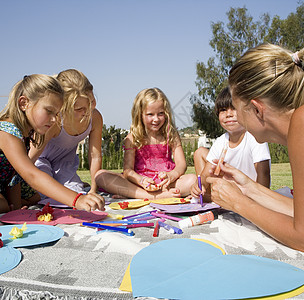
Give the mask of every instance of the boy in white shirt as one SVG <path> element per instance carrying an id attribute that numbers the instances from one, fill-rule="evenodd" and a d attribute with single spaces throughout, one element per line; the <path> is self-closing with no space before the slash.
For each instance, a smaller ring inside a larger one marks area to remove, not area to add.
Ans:
<path id="1" fill-rule="evenodd" d="M 233 106 L 230 92 L 228 87 L 222 90 L 215 101 L 215 112 L 219 119 L 220 124 L 227 132 L 217 138 L 208 153 L 208 149 L 202 147 L 196 150 L 194 157 L 194 162 L 196 174 L 201 176 L 202 187 L 202 191 L 199 189 L 197 180 L 193 185 L 191 191 L 191 196 L 198 198 L 201 192 L 204 196 L 204 200 L 210 200 L 210 187 L 206 180 L 210 175 L 209 171 L 214 163 L 213 162 L 214 159 L 219 159 L 223 148 L 228 142 L 228 149 L 224 161 L 236 168 L 240 170 L 249 177 L 259 183 L 269 188 L 270 184 L 270 154 L 267 142 L 260 145 L 249 132 L 237 122 L 237 113 Z"/>

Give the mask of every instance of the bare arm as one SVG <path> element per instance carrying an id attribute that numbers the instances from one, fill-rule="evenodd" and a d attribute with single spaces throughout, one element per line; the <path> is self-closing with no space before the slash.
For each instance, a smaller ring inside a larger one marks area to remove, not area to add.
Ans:
<path id="1" fill-rule="evenodd" d="M 92 119 L 92 129 L 89 135 L 89 151 L 88 156 L 90 168 L 91 182 L 91 188 L 90 192 L 94 192 L 94 194 L 97 190 L 97 185 L 95 181 L 95 176 L 96 172 L 102 168 L 102 155 L 101 151 L 102 141 L 102 134 L 103 120 L 102 116 L 99 111 L 95 109 L 93 112 Z"/>
<path id="2" fill-rule="evenodd" d="M 173 157 L 175 164 L 175 168 L 172 170 L 166 173 L 164 172 L 160 172 L 159 177 L 163 180 L 160 184 L 163 188 L 167 188 L 170 184 L 176 181 L 180 176 L 184 174 L 187 168 L 186 163 L 185 155 L 184 154 L 179 135 L 177 132 L 175 139 L 175 143 L 172 150 Z"/>
<path id="3" fill-rule="evenodd" d="M 268 188 L 270 187 L 270 171 L 269 160 L 263 160 L 265 161 L 261 161 L 254 164 L 257 173 L 257 177 L 256 182 Z"/>
<path id="4" fill-rule="evenodd" d="M 135 152 L 136 150 L 134 146 L 133 141 L 132 135 L 133 134 L 129 133 L 125 140 L 124 145 L 125 151 L 124 156 L 124 160 L 123 175 L 125 178 L 139 186 L 143 186 L 143 176 L 142 176 L 134 171 L 135 159 Z"/>
<path id="5" fill-rule="evenodd" d="M 210 177 L 206 180 L 212 184 L 212 199 L 217 203 L 226 209 L 230 209 L 240 214 L 255 224 L 264 231 L 287 246 L 304 252 L 304 184 L 303 186 L 304 166 L 303 156 L 304 138 L 302 132 L 304 128 L 304 107 L 300 107 L 294 113 L 291 119 L 288 136 L 288 147 L 294 186 L 294 212 L 293 217 L 289 215 L 290 211 L 280 212 L 267 208 L 258 202 L 258 196 L 264 196 L 263 203 L 270 201 L 274 207 L 280 199 L 288 198 L 284 201 L 292 202 L 292 199 L 277 194 L 263 192 L 266 188 L 252 181 L 248 183 L 250 187 L 245 189 L 245 194 L 242 194 L 240 189 L 235 184 L 223 179 Z M 224 167 L 223 172 L 229 171 L 229 168 Z M 256 186 L 256 192 L 253 191 L 253 186 Z M 239 184 L 240 180 L 234 180 Z"/>
<path id="6" fill-rule="evenodd" d="M 44 172 L 36 168 L 28 156 L 24 144 L 20 139 L 5 132 L 0 131 L 0 147 L 13 167 L 28 184 L 41 193 L 60 202 L 69 206 L 73 206 L 72 205 L 77 193 L 65 187 Z M 76 208 L 85 210 L 98 209 L 103 210 L 103 205 L 104 205 L 102 197 L 81 196 L 76 203 Z"/>

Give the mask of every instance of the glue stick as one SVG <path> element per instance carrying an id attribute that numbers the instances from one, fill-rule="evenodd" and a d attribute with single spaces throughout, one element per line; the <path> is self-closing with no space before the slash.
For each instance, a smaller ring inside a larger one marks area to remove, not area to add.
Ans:
<path id="1" fill-rule="evenodd" d="M 180 228 L 185 228 L 210 222 L 218 218 L 218 212 L 216 211 L 209 211 L 204 213 L 195 215 L 191 217 L 184 219 L 178 222 Z"/>

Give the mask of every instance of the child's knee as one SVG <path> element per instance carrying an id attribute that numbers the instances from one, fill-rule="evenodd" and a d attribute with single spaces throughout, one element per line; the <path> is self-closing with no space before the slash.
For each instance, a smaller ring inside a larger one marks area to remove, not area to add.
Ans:
<path id="1" fill-rule="evenodd" d="M 95 182 L 98 184 L 102 184 L 102 182 L 104 182 L 106 174 L 107 171 L 102 169 L 100 170 L 98 170 L 95 175 Z"/>

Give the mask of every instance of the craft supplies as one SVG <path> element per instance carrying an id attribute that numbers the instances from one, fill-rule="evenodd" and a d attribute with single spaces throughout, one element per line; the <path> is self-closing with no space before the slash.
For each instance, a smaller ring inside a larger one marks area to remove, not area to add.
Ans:
<path id="1" fill-rule="evenodd" d="M 162 222 L 160 221 L 158 221 L 159 225 L 170 232 L 170 233 L 181 234 L 184 232 L 181 229 L 170 225 Z"/>
<path id="2" fill-rule="evenodd" d="M 140 224 L 130 224 L 126 225 L 126 228 L 132 228 L 147 227 L 153 227 L 154 225 L 154 223 L 142 223 Z"/>
<path id="3" fill-rule="evenodd" d="M 173 217 L 174 216 L 169 216 L 163 213 L 156 212 L 152 212 L 151 214 L 156 217 L 167 219 L 173 220 L 174 221 L 178 221 L 182 220 L 181 218 Z"/>
<path id="4" fill-rule="evenodd" d="M 202 191 L 202 188 L 201 177 L 202 176 L 198 175 L 198 185 L 201 191 Z M 203 196 L 201 192 L 199 196 L 200 196 L 200 203 L 202 207 L 203 205 Z"/>
<path id="5" fill-rule="evenodd" d="M 14 239 L 23 237 L 23 232 L 27 230 L 26 221 L 21 228 L 16 227 L 18 226 L 14 226 L 9 233 L 12 237 L 11 239 Z"/>
<path id="6" fill-rule="evenodd" d="M 218 212 L 215 210 L 211 211 L 209 211 L 202 214 L 198 214 L 188 218 L 182 220 L 178 222 L 180 228 L 184 228 L 191 227 L 197 225 L 204 224 L 212 221 L 218 218 Z"/>
<path id="7" fill-rule="evenodd" d="M 121 220 L 125 217 L 123 215 L 115 214 L 108 214 L 108 217 L 119 220 Z"/>
<path id="8" fill-rule="evenodd" d="M 53 220 L 54 216 L 53 217 L 54 210 L 51 206 L 50 208 L 50 202 L 48 202 L 42 209 L 42 210 L 37 213 L 36 216 L 38 221 L 40 221 L 49 222 Z"/>
<path id="9" fill-rule="evenodd" d="M 153 181 L 158 177 L 158 173 L 156 173 L 152 179 Z M 147 188 L 151 185 L 150 181 L 146 187 Z"/>
<path id="10" fill-rule="evenodd" d="M 127 219 L 131 219 L 136 217 L 139 216 L 143 216 L 147 214 L 152 214 L 150 213 L 155 212 L 158 210 L 151 210 L 153 211 L 145 212 L 144 212 L 128 216 L 123 217 L 123 220 Z"/>
<path id="11" fill-rule="evenodd" d="M 121 232 L 131 236 L 135 235 L 134 234 L 134 232 L 127 228 L 123 228 L 119 227 L 110 226 L 94 223 L 83 222 L 82 225 L 85 226 L 96 228 L 103 229 L 105 229 L 113 231 Z"/>
<path id="12" fill-rule="evenodd" d="M 97 211 L 97 210 L 89 212 L 82 210 L 75 210 L 67 209 L 69 210 L 54 208 L 53 215 L 53 219 L 49 222 L 41 221 L 37 220 L 37 210 L 28 209 L 24 209 L 14 210 L 9 212 L 5 214 L 0 217 L 0 222 L 6 223 L 17 224 L 22 224 L 25 222 L 28 224 L 52 225 L 61 224 L 74 224 L 84 222 L 91 222 L 103 219 L 109 214 L 103 211 Z"/>
<path id="13" fill-rule="evenodd" d="M 153 233 L 153 237 L 158 237 L 159 233 L 159 221 L 157 221 L 155 225 L 154 232 Z"/>
<path id="14" fill-rule="evenodd" d="M 214 175 L 218 176 L 220 172 L 220 164 L 224 163 L 223 162 L 228 149 L 229 143 L 230 142 L 226 142 L 223 148 L 218 162 L 216 168 L 214 172 Z"/>
<path id="15" fill-rule="evenodd" d="M 155 216 L 151 215 L 148 215 L 146 216 L 134 219 L 136 221 L 145 221 L 153 219 L 155 219 Z"/>

